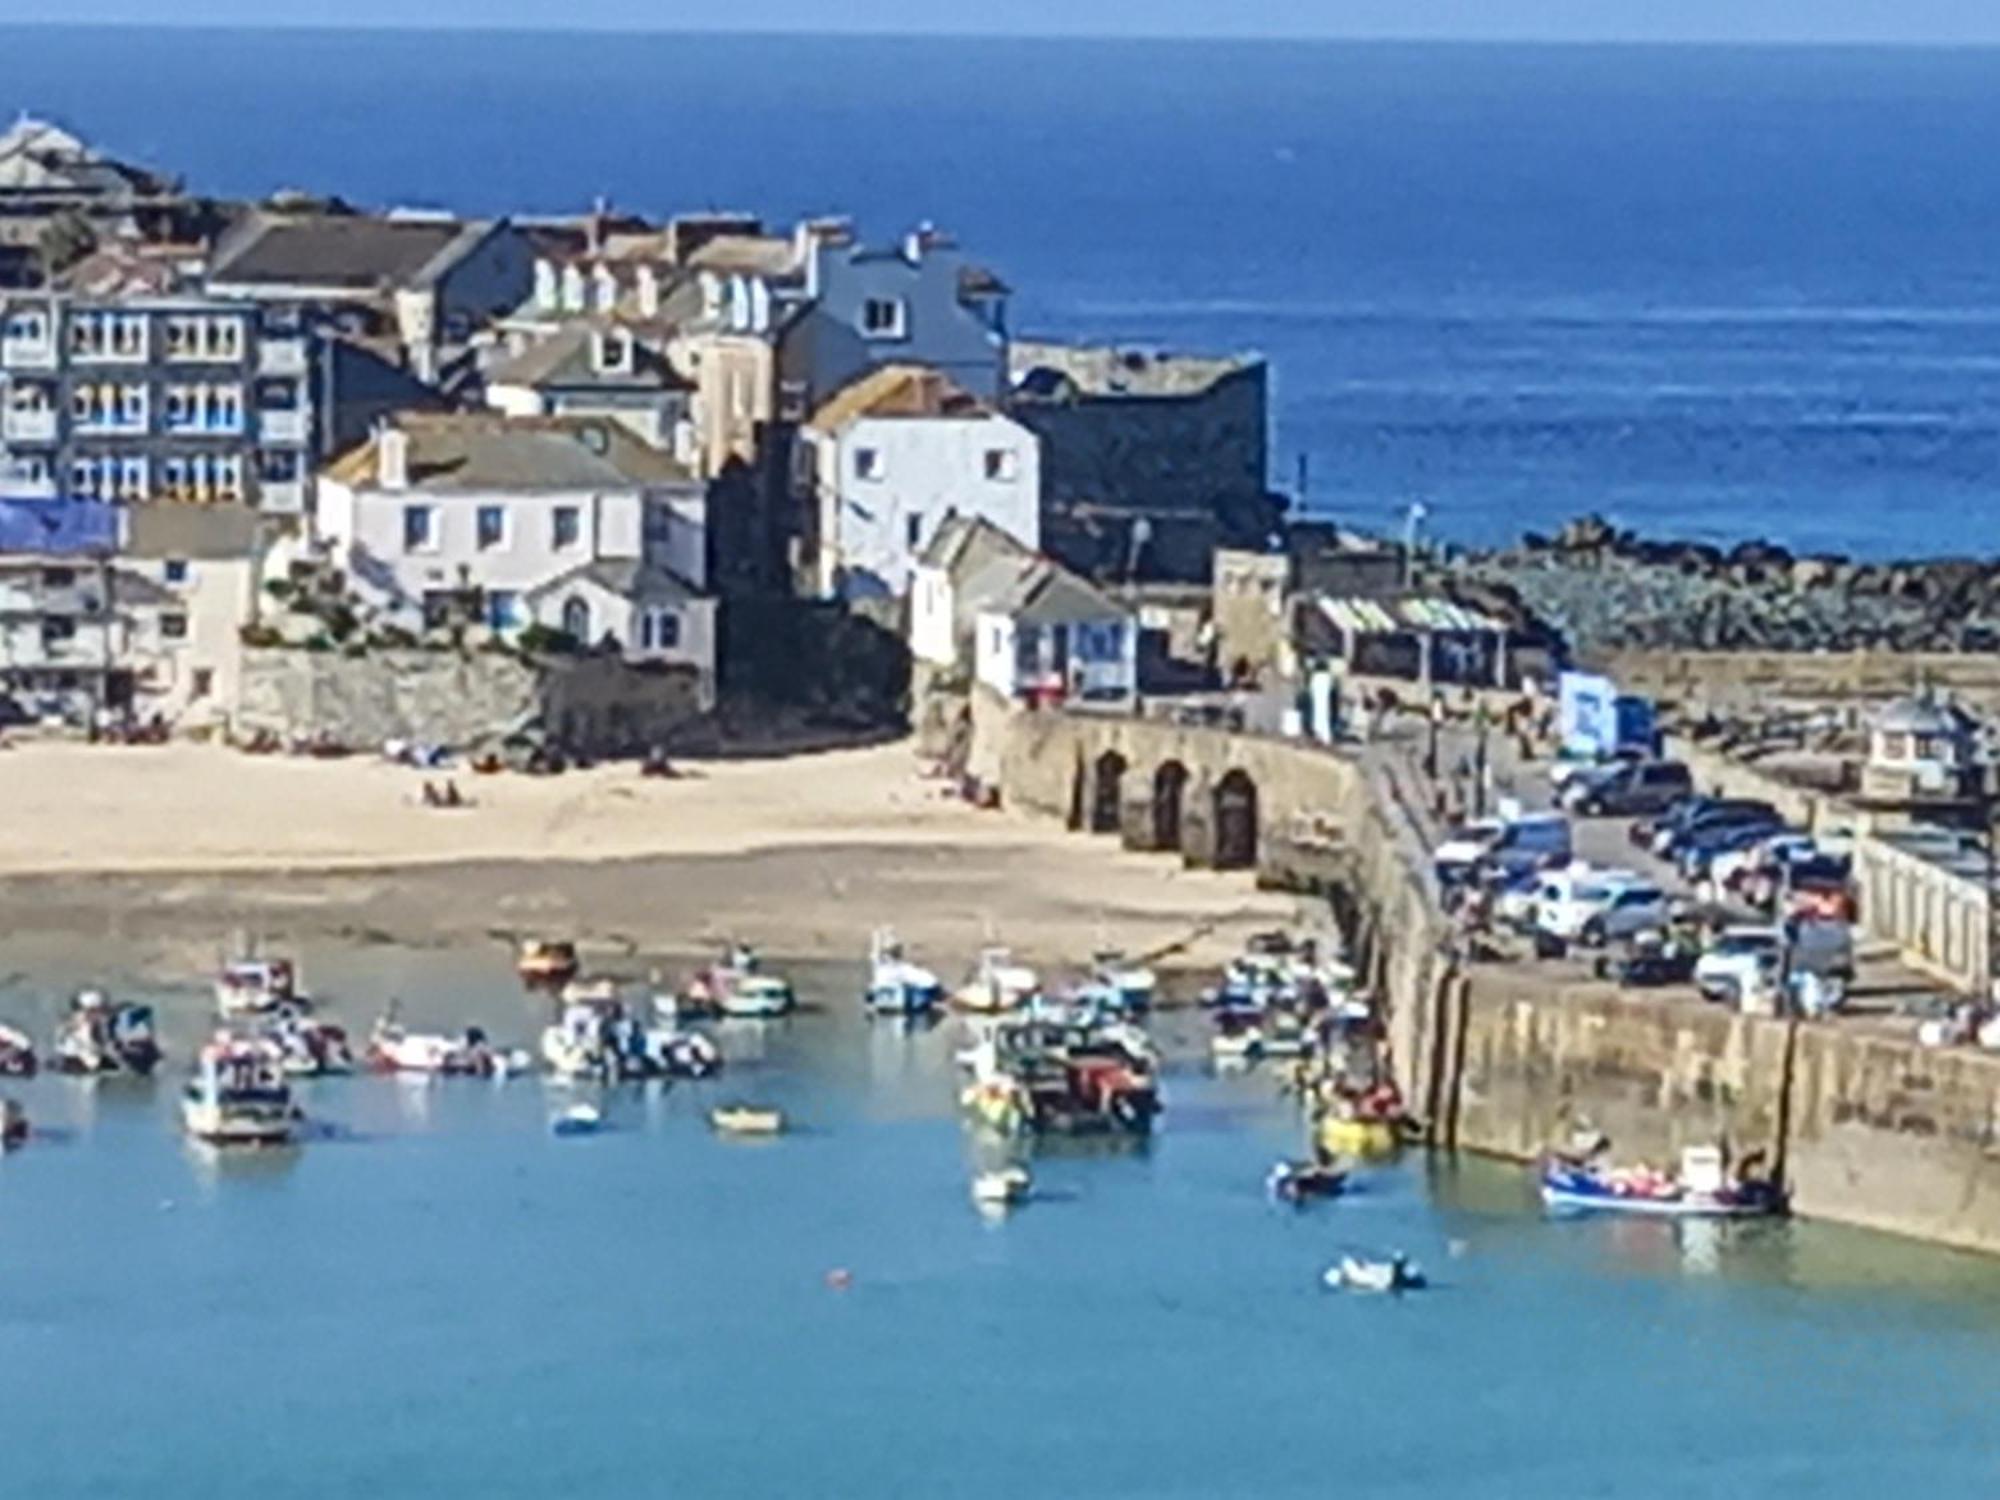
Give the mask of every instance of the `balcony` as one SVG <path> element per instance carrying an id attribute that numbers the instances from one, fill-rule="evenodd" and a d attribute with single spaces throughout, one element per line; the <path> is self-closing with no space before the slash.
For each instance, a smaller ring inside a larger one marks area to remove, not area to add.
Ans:
<path id="1" fill-rule="evenodd" d="M 39 338 L 8 337 L 0 340 L 0 367 L 16 370 L 51 370 L 57 367 L 57 347 L 52 337 L 44 336 Z"/>
<path id="2" fill-rule="evenodd" d="M 187 437 L 241 437 L 246 432 L 242 412 L 212 413 L 187 413 L 175 414 L 170 412 L 165 420 L 164 429 L 169 435 Z"/>
<path id="3" fill-rule="evenodd" d="M 301 336 L 265 337 L 259 342 L 257 368 L 259 374 L 269 376 L 296 376 L 305 374 L 307 366 L 306 340 Z"/>
<path id="4" fill-rule="evenodd" d="M 306 509 L 306 486 L 303 480 L 263 481 L 258 485 L 257 508 L 265 513 L 283 515 L 302 515 Z"/>
<path id="5" fill-rule="evenodd" d="M 136 413 L 126 412 L 98 412 L 72 415 L 71 432 L 79 437 L 118 436 L 139 436 L 149 432 L 147 414 L 141 411 Z"/>
<path id="6" fill-rule="evenodd" d="M 70 360 L 73 365 L 144 365 L 150 359 L 149 340 L 143 333 L 143 324 L 140 332 L 125 337 L 99 340 L 76 340 L 70 344 Z"/>
<path id="7" fill-rule="evenodd" d="M 308 420 L 306 411 L 294 408 L 262 410 L 258 415 L 260 439 L 272 444 L 304 444 L 308 439 Z"/>
<path id="8" fill-rule="evenodd" d="M 56 440 L 58 428 L 57 413 L 53 408 L 39 408 L 10 409 L 0 412 L 0 437 L 10 443 L 51 443 Z"/>

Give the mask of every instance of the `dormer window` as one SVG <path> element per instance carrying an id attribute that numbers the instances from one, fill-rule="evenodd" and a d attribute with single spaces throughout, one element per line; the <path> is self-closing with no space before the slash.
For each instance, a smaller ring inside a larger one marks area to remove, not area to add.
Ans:
<path id="1" fill-rule="evenodd" d="M 861 330 L 865 336 L 875 339 L 902 339 L 907 337 L 907 303 L 901 298 L 868 298 L 862 303 Z"/>

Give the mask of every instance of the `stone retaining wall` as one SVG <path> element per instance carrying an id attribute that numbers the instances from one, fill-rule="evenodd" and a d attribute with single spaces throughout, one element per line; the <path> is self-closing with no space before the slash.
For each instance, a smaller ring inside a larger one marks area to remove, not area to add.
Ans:
<path id="1" fill-rule="evenodd" d="M 653 744 L 678 744 L 702 721 L 698 676 L 691 668 L 637 667 L 612 659 L 589 657 L 530 663 L 506 654 L 429 651 L 372 652 L 362 657 L 284 649 L 246 651 L 236 722 L 240 731 L 268 730 L 283 735 L 324 735 L 349 748 L 374 748 L 393 738 L 461 747 L 537 725 L 572 749 L 599 755 L 634 754 Z"/>

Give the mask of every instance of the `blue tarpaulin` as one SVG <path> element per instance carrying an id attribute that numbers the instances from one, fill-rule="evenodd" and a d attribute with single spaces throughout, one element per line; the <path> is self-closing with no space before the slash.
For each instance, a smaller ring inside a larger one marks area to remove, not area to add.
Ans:
<path id="1" fill-rule="evenodd" d="M 0 498 L 0 554 L 69 555 L 109 554 L 116 550 L 120 536 L 118 507 L 110 502 L 81 498 Z"/>

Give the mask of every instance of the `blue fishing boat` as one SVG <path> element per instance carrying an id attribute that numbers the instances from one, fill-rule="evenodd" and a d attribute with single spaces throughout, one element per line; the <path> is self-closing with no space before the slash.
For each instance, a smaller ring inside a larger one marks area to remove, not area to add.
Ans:
<path id="1" fill-rule="evenodd" d="M 1750 1218 L 1783 1213 L 1786 1202 L 1779 1184 L 1754 1172 L 1756 1157 L 1748 1158 L 1732 1181 L 1726 1173 L 1722 1152 L 1716 1147 L 1695 1147 L 1684 1150 L 1678 1175 L 1646 1168 L 1608 1169 L 1560 1156 L 1544 1162 L 1540 1173 L 1540 1194 L 1549 1209 L 1568 1212 L 1602 1212 L 1672 1218 Z"/>

